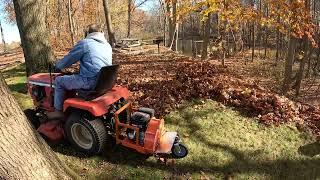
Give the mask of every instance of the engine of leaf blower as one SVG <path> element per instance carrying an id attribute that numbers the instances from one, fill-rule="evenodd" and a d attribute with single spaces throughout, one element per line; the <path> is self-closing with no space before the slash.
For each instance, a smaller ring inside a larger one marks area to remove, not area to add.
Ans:
<path id="1" fill-rule="evenodd" d="M 134 126 L 139 128 L 139 143 L 140 145 L 144 145 L 144 140 L 145 134 L 147 127 L 148 123 L 149 123 L 151 118 L 154 117 L 154 113 L 155 113 L 154 109 L 146 108 L 139 108 L 137 112 L 134 112 L 131 116 L 130 121 L 130 125 Z M 127 132 L 127 136 L 129 139 L 134 141 L 136 138 L 137 133 L 135 130 L 131 129 L 127 129 L 126 134 Z"/>

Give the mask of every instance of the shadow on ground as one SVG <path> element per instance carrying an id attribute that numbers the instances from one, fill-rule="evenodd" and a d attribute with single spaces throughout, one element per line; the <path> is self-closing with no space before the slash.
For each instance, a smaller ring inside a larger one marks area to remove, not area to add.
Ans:
<path id="1" fill-rule="evenodd" d="M 169 166 L 160 162 L 146 161 L 147 157 L 143 155 L 134 152 L 129 149 L 119 146 L 113 148 L 106 151 L 103 156 L 97 157 L 100 161 L 106 161 L 113 164 L 130 166 L 134 168 L 139 167 L 144 167 L 160 169 L 173 174 L 182 174 L 203 172 L 217 174 L 215 173 L 220 173 L 227 177 L 231 177 L 236 174 L 248 173 L 259 174 L 264 174 L 273 179 L 315 179 L 320 177 L 320 159 L 299 160 L 285 159 L 280 159 L 275 161 L 265 162 L 254 162 L 248 159 L 247 157 L 256 156 L 258 152 L 243 152 L 229 146 L 207 142 L 202 138 L 203 142 L 210 146 L 210 148 L 217 150 L 222 150 L 230 154 L 234 157 L 233 161 L 223 166 L 216 166 L 208 165 L 211 160 L 209 159 L 205 160 L 201 159 L 201 164 L 201 166 L 186 162 L 187 163 L 178 163 Z M 77 153 L 74 149 L 65 146 L 57 146 L 53 147 L 54 151 L 55 151 L 68 156 L 74 156 L 82 158 L 89 158 L 85 154 Z M 275 173 L 275 169 L 284 170 L 284 172 Z"/>
<path id="2" fill-rule="evenodd" d="M 13 91 L 14 91 L 25 94 L 27 93 L 27 84 L 25 83 L 17 83 L 13 84 L 9 84 L 8 86 L 12 92 Z"/>
<path id="3" fill-rule="evenodd" d="M 166 122 L 173 125 L 184 126 L 179 128 L 185 128 L 190 135 L 190 140 L 194 142 L 198 142 L 200 146 L 205 146 L 212 151 L 227 153 L 231 156 L 231 161 L 224 164 L 214 164 L 214 162 L 219 161 L 213 157 L 208 156 L 205 151 L 201 153 L 200 158 L 192 161 L 190 160 L 183 161 L 177 160 L 176 165 L 166 165 L 160 162 L 154 161 L 146 160 L 147 157 L 122 146 L 111 146 L 104 152 L 102 156 L 94 157 L 100 162 L 107 162 L 117 166 L 118 165 L 124 165 L 124 167 L 154 169 L 161 170 L 175 176 L 202 172 L 208 174 L 222 174 L 223 177 L 227 178 L 237 176 L 243 174 L 253 174 L 252 178 L 254 178 L 256 174 L 263 175 L 271 179 L 315 179 L 320 177 L 320 158 L 309 158 L 309 157 L 298 159 L 290 158 L 286 159 L 264 160 L 252 160 L 264 155 L 262 155 L 263 149 L 251 151 L 243 151 L 229 145 L 218 143 L 212 143 L 199 124 L 199 117 L 203 117 L 211 112 L 206 109 L 195 112 L 190 112 L 183 109 L 187 107 L 180 107 L 182 117 L 186 123 L 180 124 L 169 119 Z M 53 147 L 55 151 L 68 156 L 73 156 L 83 158 L 89 158 L 88 156 L 78 153 L 66 144 Z M 319 155 L 319 144 L 313 143 L 298 148 L 300 153 L 310 156 L 314 156 L 318 153 Z M 190 152 L 191 157 L 194 153 L 200 153 L 202 152 Z"/>
<path id="4" fill-rule="evenodd" d="M 320 142 L 316 142 L 308 144 L 307 144 L 303 146 L 302 146 L 298 149 L 299 153 L 300 153 L 306 156 L 313 157 L 319 155 L 320 155 Z"/>

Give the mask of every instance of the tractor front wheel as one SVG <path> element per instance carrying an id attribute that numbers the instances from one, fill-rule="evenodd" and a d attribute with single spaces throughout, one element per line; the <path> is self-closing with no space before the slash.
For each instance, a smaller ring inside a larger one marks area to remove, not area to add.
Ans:
<path id="1" fill-rule="evenodd" d="M 81 152 L 82 152 L 89 155 L 93 155 L 101 153 L 105 146 L 107 142 L 108 135 L 106 130 L 104 124 L 101 119 L 95 119 L 90 121 L 85 118 L 78 112 L 73 112 L 75 113 L 71 113 L 65 125 L 65 131 L 67 138 L 73 147 L 74 147 Z"/>
<path id="2" fill-rule="evenodd" d="M 172 154 L 173 158 L 179 159 L 184 157 L 187 156 L 188 152 L 188 150 L 186 146 L 182 144 L 178 143 L 176 144 L 174 144 L 172 148 Z"/>

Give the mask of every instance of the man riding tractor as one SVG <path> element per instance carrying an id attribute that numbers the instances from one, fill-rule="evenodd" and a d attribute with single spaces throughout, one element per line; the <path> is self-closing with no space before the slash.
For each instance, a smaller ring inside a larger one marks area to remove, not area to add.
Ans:
<path id="1" fill-rule="evenodd" d="M 28 77 L 28 90 L 33 100 L 34 105 L 34 109 L 25 112 L 38 132 L 51 142 L 59 142 L 65 139 L 75 148 L 79 151 L 91 155 L 101 153 L 105 148 L 107 144 L 115 140 L 116 144 L 124 146 L 146 155 L 168 158 L 182 158 L 188 155 L 188 149 L 183 145 L 177 132 L 169 132 L 164 128 L 164 119 L 156 119 L 154 109 L 142 107 L 134 107 L 129 100 L 130 92 L 126 87 L 116 85 L 117 73 L 120 65 L 112 65 L 112 49 L 105 38 L 100 26 L 96 25 L 89 25 L 86 34 L 86 38 L 77 43 L 69 53 L 69 54 L 55 64 L 55 71 L 60 71 L 65 68 L 69 67 L 80 60 L 80 74 L 67 75 L 63 73 L 52 73 L 50 68 L 50 73 L 39 73 Z"/>
<path id="2" fill-rule="evenodd" d="M 94 88 L 98 74 L 102 67 L 108 66 L 112 66 L 112 49 L 110 45 L 105 38 L 100 25 L 94 24 L 90 24 L 85 31 L 85 38 L 77 43 L 69 53 L 69 54 L 56 63 L 55 67 L 55 71 L 59 72 L 65 68 L 67 68 L 76 63 L 80 60 L 80 74 L 66 75 L 60 76 L 55 79 L 54 105 L 55 111 L 47 113 L 48 119 L 59 119 L 64 118 L 63 108 L 63 104 L 65 97 L 66 90 L 67 91 L 79 89 L 86 90 L 91 90 Z"/>

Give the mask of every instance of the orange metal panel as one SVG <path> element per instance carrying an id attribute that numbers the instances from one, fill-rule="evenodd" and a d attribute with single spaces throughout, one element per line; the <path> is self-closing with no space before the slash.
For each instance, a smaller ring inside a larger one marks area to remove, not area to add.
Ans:
<path id="1" fill-rule="evenodd" d="M 157 148 L 156 153 L 167 154 L 169 154 L 170 153 L 176 137 L 177 136 L 177 132 L 165 132 L 165 133 L 161 135 L 160 140 L 159 146 Z"/>
<path id="2" fill-rule="evenodd" d="M 50 80 L 50 74 L 48 73 L 39 73 L 28 77 L 28 81 L 33 81 L 41 83 L 44 83 L 49 85 L 51 81 Z M 54 78 L 57 76 L 62 75 L 59 73 L 52 73 L 52 82 L 54 82 Z"/>
<path id="3" fill-rule="evenodd" d="M 144 140 L 144 146 L 139 145 L 139 135 L 140 135 L 139 131 L 140 131 L 138 127 L 132 126 L 128 124 L 121 123 L 118 116 L 120 113 L 126 109 L 129 109 L 130 115 L 132 112 L 132 103 L 128 103 L 117 111 L 114 116 L 115 117 L 116 133 L 116 140 L 117 144 L 120 144 L 127 147 L 134 149 L 139 152 L 145 154 L 154 154 L 159 145 L 161 136 L 164 131 L 164 121 L 162 118 L 161 120 L 157 119 L 151 119 L 146 130 Z M 128 129 L 126 128 L 132 129 L 136 131 L 136 140 L 134 141 L 127 138 L 123 139 L 119 139 L 120 133 L 120 127 Z"/>
<path id="4" fill-rule="evenodd" d="M 133 103 L 129 102 L 117 111 L 114 116 L 115 117 L 116 133 L 116 143 L 124 146 L 127 147 L 134 149 L 139 152 L 144 154 L 148 154 L 148 152 L 146 152 L 145 148 L 139 144 L 139 131 L 140 131 L 138 127 L 135 127 L 128 124 L 121 123 L 118 116 L 121 112 L 127 109 L 129 109 L 130 115 L 132 111 L 132 104 Z M 132 129 L 136 131 L 136 140 L 134 141 L 127 138 L 123 139 L 123 140 L 119 138 L 120 134 L 120 127 L 122 127 L 128 129 Z"/>
<path id="5" fill-rule="evenodd" d="M 117 86 L 114 87 L 114 88 L 102 96 L 90 101 L 86 101 L 82 99 L 78 98 L 71 98 L 67 99 L 64 103 L 64 111 L 66 111 L 69 107 L 73 107 L 89 111 L 91 113 L 95 116 L 101 116 L 108 112 L 108 107 L 112 104 L 118 100 L 123 97 L 123 98 L 127 99 L 129 97 L 129 93 L 128 89 L 123 87 Z"/>
<path id="6" fill-rule="evenodd" d="M 145 149 L 143 146 L 139 145 L 137 145 L 130 140 L 126 138 L 127 139 L 122 140 L 121 144 L 126 147 L 128 147 L 134 149 L 138 152 L 139 152 L 143 154 L 149 154 Z"/>
<path id="7" fill-rule="evenodd" d="M 151 119 L 148 125 L 148 127 L 145 134 L 144 145 L 145 150 L 151 153 L 154 153 L 159 142 L 161 134 L 161 130 L 160 128 L 163 123 L 163 120 L 155 119 Z"/>

